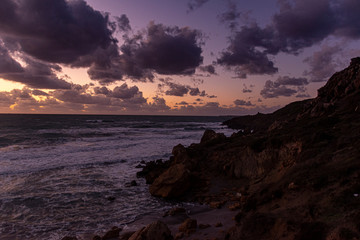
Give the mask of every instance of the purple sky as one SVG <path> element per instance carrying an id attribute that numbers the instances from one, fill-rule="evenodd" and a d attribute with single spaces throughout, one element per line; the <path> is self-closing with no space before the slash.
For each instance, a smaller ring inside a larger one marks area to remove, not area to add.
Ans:
<path id="1" fill-rule="evenodd" d="M 0 0 L 0 113 L 51 113 L 128 114 L 229 115 L 239 115 L 261 112 L 270 112 L 290 102 L 315 97 L 317 89 L 323 85 L 332 74 L 348 65 L 350 58 L 360 55 L 359 45 L 360 33 L 360 0 L 252 0 L 181 0 L 177 1 L 161 0 L 54 0 L 50 1 L 32 0 Z"/>

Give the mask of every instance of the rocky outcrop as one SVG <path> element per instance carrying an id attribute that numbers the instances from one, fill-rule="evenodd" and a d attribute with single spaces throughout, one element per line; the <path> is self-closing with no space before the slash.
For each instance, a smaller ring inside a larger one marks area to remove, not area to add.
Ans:
<path id="1" fill-rule="evenodd" d="M 173 240 L 173 236 L 172 236 L 171 232 L 167 226 L 167 225 L 160 221 L 155 221 L 157 222 L 152 223 L 145 227 L 135 232 L 129 239 L 130 240 Z"/>
<path id="2" fill-rule="evenodd" d="M 191 177 L 190 171 L 186 167 L 184 164 L 180 163 L 172 166 L 158 177 L 154 181 L 149 190 L 152 195 L 161 197 L 166 198 L 171 198 L 178 197 L 184 194 L 188 189 L 191 183 L 190 181 Z"/>
<path id="3" fill-rule="evenodd" d="M 260 114 L 235 118 L 224 123 L 228 126 L 240 130 L 229 138 L 210 130 L 206 130 L 200 142 L 186 147 L 179 145 L 173 148 L 173 156 L 168 163 L 169 167 L 158 176 L 150 187 L 150 191 L 153 195 L 165 197 L 175 197 L 190 200 L 196 200 L 210 204 L 217 208 L 223 206 L 228 202 L 231 209 L 238 212 L 234 218 L 237 223 L 227 233 L 227 239 L 360 239 L 360 196 L 360 58 L 354 58 L 349 67 L 333 75 L 324 87 L 320 88 L 316 98 L 290 104 L 271 114 Z"/>

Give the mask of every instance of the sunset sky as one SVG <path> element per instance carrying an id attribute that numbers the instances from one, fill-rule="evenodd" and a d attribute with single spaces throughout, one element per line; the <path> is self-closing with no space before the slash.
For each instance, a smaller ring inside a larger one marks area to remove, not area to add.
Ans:
<path id="1" fill-rule="evenodd" d="M 354 0 L 150 0 L 0 0 L 0 113 L 57 113 L 80 114 L 146 114 L 187 115 L 239 115 L 271 112 L 291 102 L 315 97 L 319 87 L 323 86 L 330 76 L 348 65 L 352 57 L 360 56 L 360 0 Z"/>

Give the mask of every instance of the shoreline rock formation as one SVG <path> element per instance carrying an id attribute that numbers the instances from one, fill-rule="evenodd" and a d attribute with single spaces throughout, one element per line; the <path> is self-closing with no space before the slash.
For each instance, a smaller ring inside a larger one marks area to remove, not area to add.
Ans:
<path id="1" fill-rule="evenodd" d="M 155 167 L 145 175 L 157 171 L 150 187 L 150 193 L 155 196 L 204 203 L 214 207 L 220 207 L 226 203 L 237 211 L 234 226 L 227 232 L 226 240 L 245 239 L 360 239 L 360 65 L 360 58 L 353 58 L 349 67 L 333 75 L 324 87 L 320 88 L 316 98 L 290 104 L 271 114 L 238 117 L 223 123 L 232 128 L 242 130 L 228 137 L 207 129 L 199 144 L 193 144 L 186 148 L 181 145 L 175 146 L 170 160 Z"/>

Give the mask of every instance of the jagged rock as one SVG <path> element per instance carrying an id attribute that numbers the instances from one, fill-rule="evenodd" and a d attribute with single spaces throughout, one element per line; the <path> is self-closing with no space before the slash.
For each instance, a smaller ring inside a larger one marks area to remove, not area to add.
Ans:
<path id="1" fill-rule="evenodd" d="M 77 237 L 71 236 L 66 236 L 61 239 L 62 240 L 78 240 Z"/>
<path id="2" fill-rule="evenodd" d="M 174 163 L 182 163 L 186 162 L 189 158 L 186 148 L 183 145 L 179 144 L 173 148 L 172 153 L 174 157 Z"/>
<path id="3" fill-rule="evenodd" d="M 173 235 L 172 237 L 171 232 L 169 229 L 166 224 L 160 221 L 155 221 L 157 222 L 152 223 L 145 227 L 135 232 L 129 239 L 130 240 L 173 240 Z"/>
<path id="4" fill-rule="evenodd" d="M 210 142 L 212 143 L 220 141 L 226 139 L 226 136 L 222 133 L 217 133 L 213 130 L 206 129 L 201 139 L 201 144 L 210 143 Z"/>
<path id="5" fill-rule="evenodd" d="M 119 237 L 120 233 L 123 230 L 120 228 L 115 226 L 102 237 L 102 240 L 108 240 L 117 239 Z"/>
<path id="6" fill-rule="evenodd" d="M 159 160 L 147 162 L 146 164 L 141 171 L 137 172 L 137 176 L 138 178 L 143 177 L 146 179 L 146 183 L 149 184 L 153 183 L 153 181 L 167 169 L 168 169 L 170 165 L 170 161 L 167 161 L 163 162 L 160 158 Z"/>
<path id="7" fill-rule="evenodd" d="M 197 221 L 198 220 L 189 218 L 187 219 L 179 226 L 179 230 L 180 232 L 189 233 L 195 232 L 197 227 Z"/>
<path id="8" fill-rule="evenodd" d="M 178 197 L 182 195 L 190 188 L 191 184 L 191 176 L 190 171 L 186 168 L 184 164 L 176 164 L 172 166 L 157 178 L 150 187 L 149 191 L 153 196 L 157 196 L 165 198 L 169 198 Z"/>
<path id="9" fill-rule="evenodd" d="M 184 208 L 179 207 L 175 207 L 171 209 L 164 214 L 164 218 L 166 216 L 174 216 L 179 214 L 183 215 L 181 214 L 186 214 L 186 209 Z"/>

